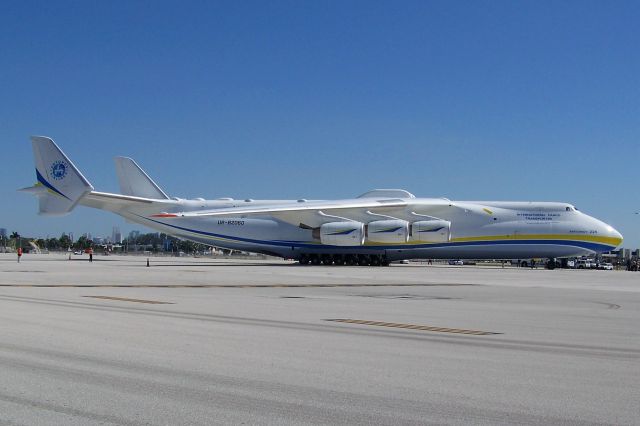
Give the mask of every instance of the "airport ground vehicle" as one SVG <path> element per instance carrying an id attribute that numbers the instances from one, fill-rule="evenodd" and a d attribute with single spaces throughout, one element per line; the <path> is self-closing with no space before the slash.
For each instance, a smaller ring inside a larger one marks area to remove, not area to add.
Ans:
<path id="1" fill-rule="evenodd" d="M 376 189 L 352 199 L 332 200 L 264 200 L 220 198 L 215 200 L 170 198 L 131 158 L 116 157 L 116 169 L 122 194 L 97 192 L 73 163 L 49 137 L 32 136 L 37 184 L 22 190 L 39 197 L 39 213 L 57 215 L 68 213 L 79 205 L 110 211 L 128 220 L 174 236 L 222 248 L 273 255 L 297 260 L 304 264 L 332 264 L 387 265 L 393 260 L 426 258 L 441 259 L 539 259 L 576 256 L 612 250 L 622 242 L 622 236 L 611 226 L 579 211 L 569 203 L 552 202 L 454 201 L 444 198 L 418 198 L 403 189 Z"/>
<path id="2" fill-rule="evenodd" d="M 575 263 L 575 268 L 578 269 L 595 269 L 597 264 L 596 263 L 593 259 L 578 259 Z"/>
<path id="3" fill-rule="evenodd" d="M 614 269 L 613 264 L 605 262 L 606 263 L 600 263 L 597 265 L 597 269 L 604 270 L 612 270 Z"/>

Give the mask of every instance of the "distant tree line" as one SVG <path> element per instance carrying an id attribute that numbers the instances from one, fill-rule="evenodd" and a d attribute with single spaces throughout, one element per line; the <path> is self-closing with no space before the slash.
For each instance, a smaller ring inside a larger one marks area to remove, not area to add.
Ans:
<path id="1" fill-rule="evenodd" d="M 201 244 L 186 240 L 182 240 L 173 236 L 162 233 L 149 233 L 145 234 L 139 234 L 138 236 L 125 238 L 122 244 L 127 251 L 143 248 L 154 252 L 180 252 L 189 253 L 200 252 L 206 249 L 206 245 Z"/>
<path id="2" fill-rule="evenodd" d="M 154 252 L 180 252 L 189 253 L 200 252 L 208 248 L 206 245 L 184 240 L 162 233 L 149 233 L 145 234 L 140 234 L 132 238 L 126 238 L 119 246 L 118 251 L 127 251 L 146 250 Z M 53 251 L 60 250 L 85 250 L 89 248 L 96 250 L 106 247 L 114 250 L 113 244 L 97 244 L 90 240 L 85 236 L 79 237 L 76 241 L 72 242 L 69 236 L 64 233 L 58 238 L 35 239 L 22 237 L 19 233 L 14 231 L 10 235 L 3 243 L 7 246 L 17 248 L 19 243 L 25 249 L 29 249 L 29 241 L 34 241 L 40 249 Z"/>
<path id="3" fill-rule="evenodd" d="M 87 238 L 82 237 L 72 244 L 69 235 L 63 234 L 58 238 L 48 238 L 44 239 L 42 238 L 36 239 L 21 237 L 18 235 L 15 239 L 12 233 L 13 242 L 10 245 L 15 247 L 17 243 L 16 239 L 20 237 L 20 243 L 23 248 L 29 248 L 29 242 L 34 241 L 40 249 L 55 250 L 82 249 L 90 247 L 87 242 Z"/>

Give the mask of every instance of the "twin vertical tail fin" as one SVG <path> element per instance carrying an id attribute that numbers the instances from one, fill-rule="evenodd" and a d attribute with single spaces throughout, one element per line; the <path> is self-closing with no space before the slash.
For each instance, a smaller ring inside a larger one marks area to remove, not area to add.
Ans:
<path id="1" fill-rule="evenodd" d="M 115 157 L 115 166 L 122 194 L 139 197 L 153 199 L 169 199 L 169 197 L 147 174 L 133 159 L 126 157 Z"/>
<path id="2" fill-rule="evenodd" d="M 69 213 L 78 203 L 82 197 L 95 189 L 51 138 L 40 136 L 32 136 L 32 142 L 36 171 L 37 183 L 32 187 L 21 189 L 21 191 L 32 193 L 39 198 L 39 214 L 48 215 L 63 215 Z"/>

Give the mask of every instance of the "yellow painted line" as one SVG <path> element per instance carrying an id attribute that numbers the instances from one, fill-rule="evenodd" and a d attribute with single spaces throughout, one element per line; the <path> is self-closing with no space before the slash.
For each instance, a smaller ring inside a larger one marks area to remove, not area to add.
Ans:
<path id="1" fill-rule="evenodd" d="M 150 304 L 175 304 L 172 302 L 167 302 L 150 300 L 138 299 L 126 298 L 107 296 L 83 296 L 81 297 L 90 298 L 101 299 L 119 301 L 132 302 Z"/>
<path id="2" fill-rule="evenodd" d="M 462 329 L 454 328 L 436 327 L 432 326 L 411 324 L 395 323 L 368 320 L 348 319 L 325 319 L 327 321 L 356 324 L 396 328 L 402 328 L 416 330 L 437 332 L 450 333 L 473 335 L 488 335 L 503 334 L 501 333 L 477 330 Z"/>

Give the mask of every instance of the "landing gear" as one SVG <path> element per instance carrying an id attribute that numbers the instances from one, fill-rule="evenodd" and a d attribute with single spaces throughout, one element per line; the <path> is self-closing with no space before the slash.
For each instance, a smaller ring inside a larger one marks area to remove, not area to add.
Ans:
<path id="1" fill-rule="evenodd" d="M 556 262 L 555 258 L 549 258 L 547 262 L 546 267 L 547 269 L 552 270 L 556 268 Z"/>
<path id="2" fill-rule="evenodd" d="M 321 256 L 321 260 L 323 265 L 331 265 L 333 264 L 333 260 L 331 255 L 327 254 L 325 254 Z"/>
<path id="3" fill-rule="evenodd" d="M 389 266 L 389 262 L 386 256 L 382 255 L 352 254 L 320 254 L 313 253 L 309 254 L 301 254 L 298 259 L 299 265 L 331 265 L 340 266 L 345 265 L 352 266 L 356 265 L 363 266 Z"/>

